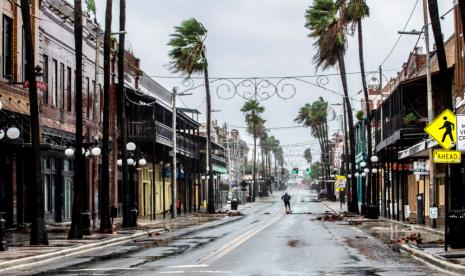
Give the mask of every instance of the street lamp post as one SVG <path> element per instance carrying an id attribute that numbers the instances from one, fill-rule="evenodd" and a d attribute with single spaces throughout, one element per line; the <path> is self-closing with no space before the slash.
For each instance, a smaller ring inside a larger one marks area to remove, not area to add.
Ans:
<path id="1" fill-rule="evenodd" d="M 177 194 L 177 126 L 176 122 L 177 118 L 176 97 L 179 96 L 183 96 L 192 95 L 192 93 L 178 93 L 177 88 L 175 86 L 173 89 L 172 104 L 172 108 L 173 112 L 172 115 L 173 147 L 172 162 L 173 160 L 172 187 L 172 209 L 171 216 L 173 219 L 176 218 L 177 210 L 176 212 Z"/>
<path id="2" fill-rule="evenodd" d="M 130 221 L 128 226 L 133 227 L 137 226 L 138 211 L 137 204 L 137 181 L 135 181 L 136 173 L 135 167 L 144 167 L 147 163 L 147 162 L 142 153 L 138 155 L 134 153 L 136 149 L 136 144 L 132 142 L 128 142 L 126 145 L 126 151 L 129 152 L 129 157 L 128 155 L 125 163 L 128 165 L 128 170 L 130 171 L 129 176 L 130 176 L 129 181 L 130 189 L 129 193 L 130 197 Z M 117 166 L 122 167 L 123 165 L 123 160 L 118 158 L 117 162 Z"/>

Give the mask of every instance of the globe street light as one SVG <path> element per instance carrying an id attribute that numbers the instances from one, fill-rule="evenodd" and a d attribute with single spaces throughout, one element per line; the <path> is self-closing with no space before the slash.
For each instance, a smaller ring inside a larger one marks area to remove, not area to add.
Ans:
<path id="1" fill-rule="evenodd" d="M 379 158 L 375 155 L 373 155 L 373 157 L 372 155 L 370 159 L 372 163 L 374 163 L 378 162 Z"/>
<path id="2" fill-rule="evenodd" d="M 372 171 L 373 174 L 376 174 L 378 172 L 377 168 L 373 168 Z"/>
<path id="3" fill-rule="evenodd" d="M 359 177 L 360 174 L 357 172 L 355 173 L 355 177 Z"/>
<path id="4" fill-rule="evenodd" d="M 4 138 L 5 134 L 4 130 L 2 129 L 0 129 L 0 140 L 2 140 Z"/>
<path id="5" fill-rule="evenodd" d="M 365 178 L 366 174 L 364 171 L 361 175 L 362 175 L 363 178 L 364 176 Z"/>
<path id="6" fill-rule="evenodd" d="M 132 142 L 130 142 L 126 144 L 126 149 L 129 151 L 134 151 L 136 148 L 136 144 Z"/>
<path id="7" fill-rule="evenodd" d="M 365 165 L 367 165 L 365 161 L 362 161 L 360 164 L 360 166 L 363 168 L 367 166 Z"/>
<path id="8" fill-rule="evenodd" d="M 92 148 L 91 153 L 93 156 L 100 156 L 101 152 L 101 149 L 100 148 L 96 146 L 97 147 Z"/>
<path id="9" fill-rule="evenodd" d="M 67 148 L 64 153 L 65 153 L 66 157 L 70 158 L 74 156 L 75 150 L 71 148 Z"/>
<path id="10" fill-rule="evenodd" d="M 143 167 L 144 166 L 148 163 L 147 162 L 145 158 L 143 158 L 138 161 L 139 166 Z"/>
<path id="11" fill-rule="evenodd" d="M 364 173 L 368 174 L 370 170 L 367 168 L 365 168 L 364 171 Z"/>
<path id="12" fill-rule="evenodd" d="M 6 133 L 8 138 L 12 140 L 14 140 L 18 138 L 19 138 L 20 134 L 20 130 L 16 127 L 15 126 L 8 128 L 7 133 Z"/>

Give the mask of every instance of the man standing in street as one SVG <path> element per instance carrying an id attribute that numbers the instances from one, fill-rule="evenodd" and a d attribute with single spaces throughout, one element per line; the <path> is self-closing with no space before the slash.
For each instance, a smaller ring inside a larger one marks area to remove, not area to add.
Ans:
<path id="1" fill-rule="evenodd" d="M 286 210 L 286 213 L 290 213 L 291 212 L 290 203 L 291 196 L 286 192 L 281 198 L 284 202 Z"/>

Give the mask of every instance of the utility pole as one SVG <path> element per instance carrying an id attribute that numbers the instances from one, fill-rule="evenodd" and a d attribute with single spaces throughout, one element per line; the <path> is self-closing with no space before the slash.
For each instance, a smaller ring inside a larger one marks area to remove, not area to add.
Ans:
<path id="1" fill-rule="evenodd" d="M 427 88 L 427 105 L 428 119 L 428 123 L 432 122 L 434 118 L 433 109 L 433 102 L 432 85 L 431 70 L 430 49 L 429 40 L 429 36 L 428 7 L 427 0 L 423 0 L 423 7 L 424 25 L 423 30 L 425 39 L 426 59 L 426 66 Z M 436 200 L 435 177 L 435 164 L 432 162 L 433 158 L 433 150 L 431 147 L 428 151 L 430 165 L 429 168 L 429 173 L 430 189 L 433 206 L 436 206 Z M 437 220 L 433 219 L 433 227 L 437 226 L 436 225 L 436 221 Z"/>
<path id="2" fill-rule="evenodd" d="M 177 118 L 176 97 L 179 96 L 193 95 L 190 93 L 178 93 L 176 87 L 173 88 L 172 105 L 172 126 L 173 136 L 172 134 L 173 139 L 172 158 L 173 167 L 172 178 L 172 191 L 171 189 L 172 197 L 172 211 L 171 216 L 173 219 L 176 218 L 177 212 L 177 205 L 176 207 L 177 199 L 177 123 L 176 125 Z"/>
<path id="3" fill-rule="evenodd" d="M 175 87 L 173 88 L 172 107 L 172 124 L 173 138 L 172 159 L 173 163 L 172 180 L 172 209 L 171 216 L 173 219 L 176 218 L 177 212 L 176 204 L 177 192 L 177 134 L 176 136 L 177 131 L 177 127 L 176 123 L 177 115 L 176 102 L 177 88 Z"/>

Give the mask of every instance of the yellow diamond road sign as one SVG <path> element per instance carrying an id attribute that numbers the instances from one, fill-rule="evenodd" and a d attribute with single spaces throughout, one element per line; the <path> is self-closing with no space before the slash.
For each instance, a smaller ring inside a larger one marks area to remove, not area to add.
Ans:
<path id="1" fill-rule="evenodd" d="M 437 141 L 440 146 L 447 150 L 451 148 L 455 145 L 456 141 L 456 117 L 454 113 L 448 109 L 446 109 L 439 115 L 424 129 L 426 133 L 428 133 L 431 137 Z"/>
<path id="2" fill-rule="evenodd" d="M 460 151 L 448 150 L 434 150 L 433 155 L 433 163 L 461 163 L 461 153 Z"/>

